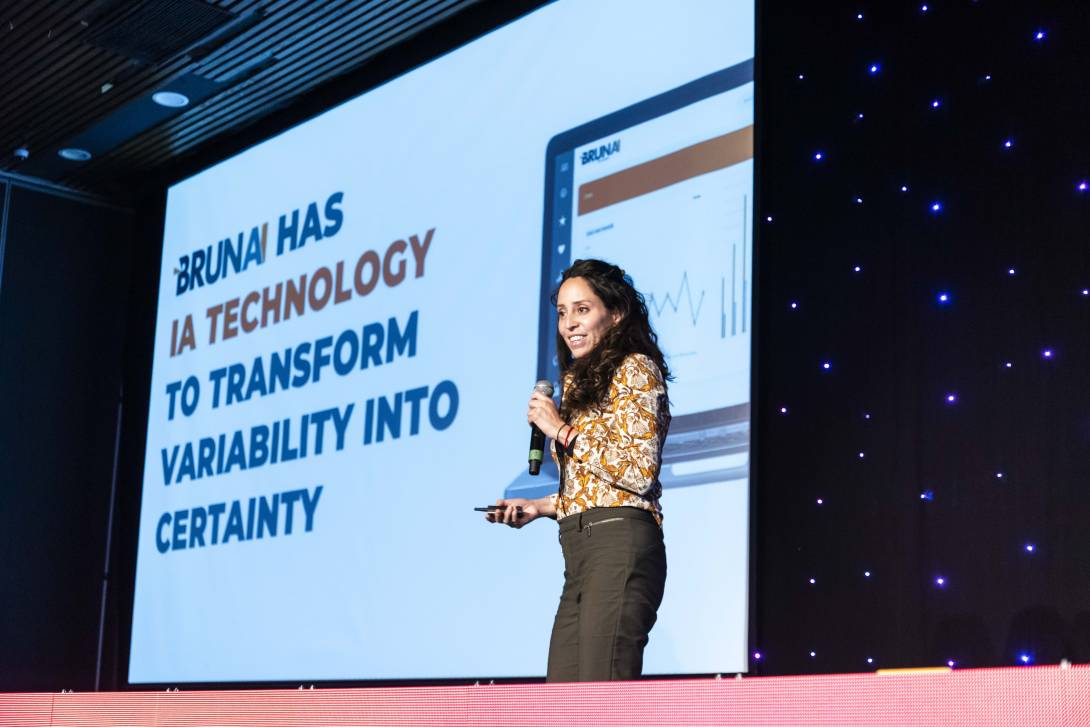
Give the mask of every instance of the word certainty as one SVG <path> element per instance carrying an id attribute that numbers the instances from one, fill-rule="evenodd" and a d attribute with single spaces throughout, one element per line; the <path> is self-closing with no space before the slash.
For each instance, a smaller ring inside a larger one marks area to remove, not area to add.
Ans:
<path id="1" fill-rule="evenodd" d="M 156 548 L 162 554 L 173 551 L 230 544 L 233 540 L 239 543 L 267 537 L 289 536 L 301 526 L 306 533 L 312 532 L 315 524 L 315 514 L 324 486 L 319 484 L 313 488 L 304 488 L 275 493 L 270 496 L 250 497 L 245 503 L 241 500 L 222 502 L 175 511 L 166 511 L 160 517 L 154 532 Z"/>
<path id="2" fill-rule="evenodd" d="M 268 240 L 269 224 L 266 220 L 238 233 L 180 256 L 174 272 L 176 276 L 176 296 L 181 296 L 188 291 L 212 285 L 230 275 L 242 273 L 250 267 L 264 264 L 268 258 Z M 297 209 L 279 216 L 274 250 L 277 256 L 303 248 L 309 243 L 335 236 L 342 226 L 345 217 L 341 207 L 344 192 L 337 191 L 330 195 L 320 208 L 317 201 L 309 203 L 305 209 Z"/>

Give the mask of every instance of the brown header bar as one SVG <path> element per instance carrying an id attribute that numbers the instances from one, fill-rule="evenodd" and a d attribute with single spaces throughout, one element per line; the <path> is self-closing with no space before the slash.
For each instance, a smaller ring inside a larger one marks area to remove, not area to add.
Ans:
<path id="1" fill-rule="evenodd" d="M 736 164 L 753 157 L 753 125 L 704 141 L 584 184 L 579 187 L 578 214 L 582 215 L 636 197 L 643 195 L 691 178 Z"/>

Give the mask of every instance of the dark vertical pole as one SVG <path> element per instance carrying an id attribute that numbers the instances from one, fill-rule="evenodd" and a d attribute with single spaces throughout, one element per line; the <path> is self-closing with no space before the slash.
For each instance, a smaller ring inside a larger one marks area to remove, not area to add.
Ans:
<path id="1" fill-rule="evenodd" d="M 2 291 L 3 283 L 3 274 L 7 232 L 11 203 L 11 183 L 3 183 L 3 202 L 2 211 L 0 211 L 0 291 Z"/>
<path id="2" fill-rule="evenodd" d="M 107 528 L 101 591 L 100 620 L 97 653 L 96 659 L 95 692 L 100 691 L 103 647 L 104 638 L 108 587 L 110 576 L 110 561 L 114 512 L 119 461 L 119 454 L 122 422 L 123 390 L 123 382 L 119 386 L 119 392 L 115 424 L 115 443 L 108 514 Z"/>

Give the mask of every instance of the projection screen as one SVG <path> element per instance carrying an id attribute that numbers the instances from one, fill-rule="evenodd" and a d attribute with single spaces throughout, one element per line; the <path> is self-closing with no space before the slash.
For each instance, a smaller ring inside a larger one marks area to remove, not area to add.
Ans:
<path id="1" fill-rule="evenodd" d="M 674 421 L 664 452 L 662 506 L 669 567 L 666 594 L 646 652 L 645 674 L 746 671 L 753 234 L 754 5 L 749 1 L 559 0 L 173 186 L 168 195 L 151 382 L 129 668 L 130 683 L 236 682 L 542 676 L 563 570 L 554 521 L 540 520 L 519 531 L 490 525 L 472 508 L 505 496 L 538 496 L 557 488 L 554 466 L 535 479 L 526 475 L 526 402 L 537 377 L 555 378 L 555 313 L 546 298 L 563 268 L 579 257 L 602 257 L 623 266 L 643 293 L 676 380 L 670 388 Z"/>

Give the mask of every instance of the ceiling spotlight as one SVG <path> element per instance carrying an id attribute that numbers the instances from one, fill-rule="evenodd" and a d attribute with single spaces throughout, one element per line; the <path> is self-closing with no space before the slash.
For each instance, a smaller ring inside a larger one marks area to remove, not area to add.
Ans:
<path id="1" fill-rule="evenodd" d="M 153 94 L 152 100 L 159 105 L 170 108 L 182 108 L 189 104 L 189 98 L 180 93 L 169 91 L 160 91 Z"/>
<path id="2" fill-rule="evenodd" d="M 25 147 L 20 147 L 13 150 L 13 154 L 16 159 L 22 161 L 27 159 L 30 155 L 29 149 Z"/>
<path id="3" fill-rule="evenodd" d="M 58 155 L 66 160 L 75 161 L 87 161 L 92 158 L 92 154 L 88 150 L 77 148 L 63 148 L 58 151 Z"/>

